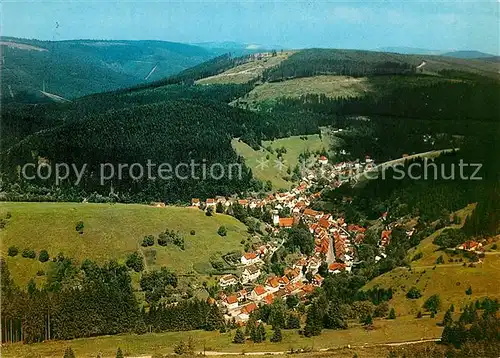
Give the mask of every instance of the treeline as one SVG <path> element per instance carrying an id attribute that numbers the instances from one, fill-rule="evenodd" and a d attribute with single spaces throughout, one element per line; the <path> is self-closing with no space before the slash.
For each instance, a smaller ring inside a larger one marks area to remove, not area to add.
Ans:
<path id="1" fill-rule="evenodd" d="M 415 65 L 408 63 L 394 55 L 364 51 L 352 50 L 310 49 L 296 52 L 287 59 L 276 66 L 265 70 L 263 74 L 263 79 L 270 82 L 283 80 L 300 77 L 308 77 L 325 74 L 351 76 L 355 77 L 362 76 L 379 75 L 408 74 L 415 73 L 416 69 Z"/>
<path id="2" fill-rule="evenodd" d="M 341 115 L 372 115 L 429 119 L 497 121 L 500 110 L 500 104 L 497 99 L 500 93 L 500 83 L 493 81 L 459 81 L 455 80 L 445 81 L 439 78 L 423 82 L 418 85 L 396 80 L 390 82 L 390 86 L 386 84 L 382 86 L 378 85 L 379 79 L 373 78 L 372 82 L 375 87 L 373 91 L 360 96 L 348 98 L 330 98 L 323 94 L 310 94 L 304 95 L 299 98 L 283 98 L 277 101 L 276 109 L 307 110 L 322 113 Z"/>
<path id="3" fill-rule="evenodd" d="M 75 266 L 70 259 L 59 256 L 47 277 L 47 283 L 39 289 L 32 280 L 28 285 L 27 290 L 23 290 L 16 286 L 11 278 L 5 261 L 0 261 L 1 274 L 2 314 L 2 342 L 17 342 L 32 343 L 56 339 L 70 339 L 131 332 L 142 333 L 149 331 L 174 331 L 200 329 L 212 330 L 219 329 L 224 323 L 222 314 L 218 307 L 196 299 L 183 300 L 176 304 L 168 304 L 155 300 L 148 312 L 141 310 L 133 292 L 130 275 L 127 268 L 114 262 L 107 263 L 102 266 L 88 260 L 84 261 L 80 267 Z M 171 273 L 163 270 L 156 273 L 145 274 L 141 280 L 141 286 L 146 292 L 157 297 L 163 297 L 167 286 L 176 286 L 177 278 Z"/>

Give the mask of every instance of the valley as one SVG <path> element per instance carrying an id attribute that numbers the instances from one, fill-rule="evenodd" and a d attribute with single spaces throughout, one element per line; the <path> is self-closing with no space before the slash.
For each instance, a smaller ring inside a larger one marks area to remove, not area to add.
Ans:
<path id="1" fill-rule="evenodd" d="M 2 354 L 7 357 L 28 356 L 38 357 L 61 356 L 69 346 L 78 357 L 112 357 L 120 346 L 126 356 L 157 356 L 211 351 L 216 353 L 285 352 L 302 349 L 305 358 L 331 354 L 367 357 L 391 354 L 392 343 L 443 339 L 443 344 L 425 342 L 406 348 L 417 355 L 419 348 L 459 353 L 464 347 L 456 343 L 453 329 L 483 348 L 497 324 L 499 267 L 497 243 L 500 225 L 498 158 L 490 155 L 498 148 L 498 65 L 485 61 L 352 50 L 311 49 L 213 57 L 197 48 L 153 43 L 147 46 L 179 46 L 191 59 L 178 61 L 187 67 L 167 73 L 147 70 L 152 81 L 123 83 L 96 94 L 73 92 L 72 102 L 35 105 L 14 101 L 2 109 L 2 135 L 0 231 L 2 261 Z M 196 161 L 225 168 L 238 163 L 241 177 L 202 178 L 202 167 L 193 176 L 151 180 L 130 174 L 99 181 L 100 164 L 144 163 L 149 160 L 174 166 Z M 482 181 L 449 180 L 437 174 L 434 180 L 394 179 L 392 165 L 397 164 L 406 170 L 416 165 L 420 174 L 427 158 L 435 165 L 447 168 L 461 162 L 482 163 Z M 71 174 L 58 184 L 53 177 L 26 179 L 21 174 L 24 163 L 63 163 L 88 164 L 89 171 L 78 186 Z M 371 178 L 356 186 L 357 178 L 384 166 L 389 178 Z M 133 44 L 91 42 L 83 45 L 102 50 Z M 474 336 L 475 328 L 485 332 L 481 339 Z"/>

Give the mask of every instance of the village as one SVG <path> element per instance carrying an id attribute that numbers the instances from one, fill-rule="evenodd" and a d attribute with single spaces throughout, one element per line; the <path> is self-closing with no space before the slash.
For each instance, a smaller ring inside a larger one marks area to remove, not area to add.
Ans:
<path id="1" fill-rule="evenodd" d="M 305 300 L 307 295 L 322 285 L 324 279 L 318 272 L 322 264 L 327 266 L 329 273 L 351 272 L 352 267 L 356 264 L 356 255 L 353 245 L 363 243 L 365 228 L 358 225 L 346 223 L 343 217 L 336 218 L 329 214 L 311 209 L 310 204 L 321 197 L 321 191 L 311 192 L 313 188 L 317 190 L 320 179 L 325 179 L 328 186 L 336 188 L 349 181 L 352 176 L 374 168 L 374 160 L 367 156 L 363 162 L 357 161 L 329 164 L 326 156 L 320 156 L 315 164 L 302 171 L 302 178 L 297 186 L 288 191 L 271 194 L 264 198 L 228 199 L 224 197 L 209 198 L 203 203 L 198 199 L 192 198 L 191 206 L 213 211 L 218 204 L 228 208 L 235 203 L 251 209 L 268 207 L 272 208 L 272 225 L 268 225 L 267 230 L 276 240 L 262 245 L 255 250 L 243 254 L 240 259 L 241 277 L 234 274 L 223 275 L 218 282 L 221 290 L 215 303 L 224 310 L 226 320 L 241 323 L 248 321 L 250 313 L 262 305 L 271 304 L 275 299 L 296 296 L 298 300 Z M 314 253 L 310 256 L 302 255 L 291 265 L 284 269 L 284 275 L 280 276 L 269 274 L 262 279 L 266 258 L 270 258 L 284 242 L 278 243 L 279 232 L 296 226 L 301 222 L 306 225 L 313 236 L 315 244 Z M 384 248 L 389 244 L 391 231 L 386 229 L 380 239 L 380 251 L 375 260 L 385 257 Z M 280 216 L 283 211 L 290 215 Z M 236 291 L 235 286 L 244 288 Z"/>

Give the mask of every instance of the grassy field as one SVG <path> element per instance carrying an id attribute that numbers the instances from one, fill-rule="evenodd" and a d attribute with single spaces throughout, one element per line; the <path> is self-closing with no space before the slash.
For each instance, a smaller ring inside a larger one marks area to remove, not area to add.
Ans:
<path id="1" fill-rule="evenodd" d="M 248 100 L 254 102 L 272 101 L 282 97 L 286 97 L 297 98 L 303 95 L 312 93 L 317 94 L 324 94 L 328 97 L 334 98 L 339 97 L 353 97 L 370 90 L 370 84 L 366 78 L 357 78 L 345 76 L 322 75 L 318 76 L 302 78 L 298 78 L 280 82 L 265 83 L 254 88 L 248 95 Z"/>
<path id="2" fill-rule="evenodd" d="M 233 140 L 232 144 L 237 153 L 245 158 L 246 165 L 250 167 L 254 176 L 259 179 L 264 181 L 271 180 L 275 189 L 283 188 L 288 190 L 293 183 L 287 179 L 288 176 L 287 171 L 288 165 L 292 170 L 297 165 L 299 154 L 307 151 L 314 152 L 318 150 L 329 150 L 333 139 L 327 134 L 326 130 L 323 129 L 321 139 L 319 135 L 295 136 L 279 139 L 272 141 L 264 141 L 261 149 L 256 151 L 245 143 L 237 140 Z M 275 149 L 285 147 L 287 151 L 283 156 L 285 167 L 280 171 L 275 165 L 275 160 L 277 160 Z M 265 160 L 269 154 L 268 164 L 265 168 L 259 164 L 261 160 Z M 273 150 L 272 154 L 266 149 L 270 146 Z M 306 140 L 301 138 L 307 138 Z"/>
<path id="3" fill-rule="evenodd" d="M 156 250 L 156 261 L 150 268 L 163 266 L 174 269 L 177 273 L 189 273 L 196 269 L 210 268 L 209 259 L 212 254 L 219 251 L 225 253 L 234 250 L 242 250 L 241 240 L 247 237 L 245 225 L 230 216 L 218 214 L 208 218 L 201 210 L 191 208 L 173 207 L 159 208 L 142 205 L 116 204 L 48 203 L 16 203 L 11 202 L 0 205 L 0 216 L 4 217 L 8 211 L 12 215 L 5 228 L 0 231 L 1 250 L 2 256 L 7 258 L 9 268 L 16 282 L 23 286 L 41 269 L 46 271 L 51 262 L 41 263 L 37 259 L 33 260 L 24 258 L 19 254 L 15 257 L 7 257 L 7 249 L 11 246 L 17 246 L 21 252 L 25 248 L 34 249 L 37 253 L 44 248 L 51 257 L 61 252 L 66 256 L 74 259 L 78 262 L 86 258 L 102 262 L 112 259 L 123 260 L 130 253 L 142 248 L 140 244 L 144 235 L 156 235 L 168 228 L 179 231 L 185 237 L 185 251 L 173 245 L 162 247 L 156 244 L 150 248 Z M 225 225 L 229 233 L 223 238 L 216 233 L 220 225 Z M 84 234 L 76 233 L 75 226 L 81 219 L 84 223 Z M 195 230 L 195 235 L 190 235 L 190 230 Z"/>
<path id="4" fill-rule="evenodd" d="M 359 346 L 393 342 L 401 342 L 440 337 L 443 328 L 436 325 L 439 320 L 438 316 L 434 319 L 426 317 L 418 320 L 410 317 L 400 318 L 393 320 L 374 320 L 374 330 L 367 330 L 360 326 L 356 325 L 346 330 L 324 330 L 320 337 L 308 338 L 301 336 L 294 330 L 283 330 L 283 341 L 279 343 L 272 343 L 268 340 L 263 343 L 257 344 L 250 342 L 241 345 L 232 343 L 234 331 L 226 333 L 200 331 L 153 333 L 141 335 L 120 335 L 62 341 L 47 342 L 28 345 L 18 344 L 8 345 L 3 348 L 2 357 L 51 357 L 62 356 L 65 348 L 71 346 L 77 357 L 95 357 L 99 351 L 106 357 L 113 357 L 119 346 L 126 356 L 135 356 L 173 353 L 173 348 L 181 339 L 186 341 L 190 336 L 193 340 L 197 351 L 203 351 L 204 347 L 208 351 L 231 352 L 285 352 L 291 349 L 310 348 L 319 349 L 344 347 L 348 345 Z M 266 335 L 270 337 L 271 331 Z M 356 352 L 352 351 L 350 357 Z"/>
<path id="5" fill-rule="evenodd" d="M 258 77 L 268 68 L 273 67 L 277 65 L 288 57 L 293 52 L 287 51 L 282 53 L 278 52 L 276 57 L 270 57 L 259 60 L 250 61 L 230 69 L 220 74 L 196 81 L 197 84 L 240 84 L 245 83 Z"/>
<path id="6" fill-rule="evenodd" d="M 364 289 L 376 287 L 392 287 L 395 292 L 389 304 L 394 307 L 398 315 L 416 315 L 419 310 L 423 311 L 422 306 L 426 299 L 435 294 L 439 294 L 442 302 L 442 308 L 444 312 L 452 303 L 458 309 L 479 298 L 488 297 L 500 298 L 498 287 L 500 280 L 500 255 L 487 255 L 483 263 L 479 263 L 474 267 L 465 267 L 460 263 L 447 263 L 439 265 L 422 266 L 412 265 L 411 272 L 406 268 L 397 268 L 383 275 L 376 278 L 366 285 Z M 422 291 L 422 297 L 415 300 L 406 299 L 406 293 L 413 285 Z M 472 287 L 472 295 L 466 295 L 467 287 Z"/>

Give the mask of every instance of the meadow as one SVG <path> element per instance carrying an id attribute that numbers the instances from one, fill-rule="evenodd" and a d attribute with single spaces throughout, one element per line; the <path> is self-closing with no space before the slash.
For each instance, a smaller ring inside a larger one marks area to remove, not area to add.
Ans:
<path id="1" fill-rule="evenodd" d="M 224 214 L 215 214 L 209 218 L 202 210 L 186 207 L 165 207 L 161 208 L 144 205 L 132 204 L 51 203 L 29 203 L 3 202 L 0 208 L 0 217 L 5 217 L 8 211 L 11 216 L 4 229 L 0 229 L 1 255 L 6 258 L 9 269 L 16 283 L 23 286 L 40 270 L 48 271 L 50 262 L 42 263 L 37 259 L 22 258 L 21 251 L 26 248 L 35 250 L 38 254 L 42 250 L 47 250 L 51 258 L 60 253 L 73 259 L 78 263 L 87 258 L 101 263 L 113 259 L 123 262 L 128 254 L 138 251 L 156 250 L 156 259 L 148 268 L 157 268 L 164 266 L 180 274 L 196 273 L 210 268 L 209 259 L 211 255 L 219 252 L 223 254 L 235 250 L 244 250 L 240 242 L 247 237 L 246 226 L 232 217 Z M 165 247 L 156 244 L 145 249 L 140 245 L 145 235 L 157 235 L 166 229 L 178 231 L 185 237 L 185 251 L 172 244 Z M 7 256 L 7 249 L 12 246 L 18 247 L 20 253 L 14 257 Z M 223 225 L 227 228 L 227 236 L 222 237 L 217 234 L 217 229 Z M 76 232 L 75 225 L 82 220 L 84 224 L 83 235 Z M 38 283 L 44 280 L 43 276 L 37 278 Z M 195 234 L 191 235 L 193 229 Z"/>

